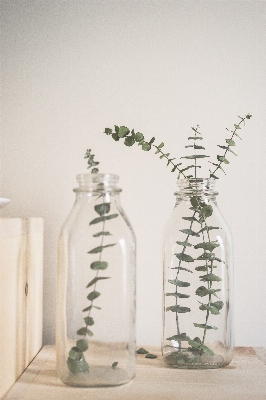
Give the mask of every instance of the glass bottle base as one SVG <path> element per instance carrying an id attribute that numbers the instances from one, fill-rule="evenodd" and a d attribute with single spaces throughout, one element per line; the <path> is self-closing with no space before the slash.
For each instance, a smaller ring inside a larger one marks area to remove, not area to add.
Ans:
<path id="1" fill-rule="evenodd" d="M 70 386 L 83 387 L 101 387 L 116 386 L 125 384 L 129 382 L 135 376 L 129 376 L 128 372 L 120 368 L 115 367 L 115 368 L 107 366 L 90 366 L 89 371 L 81 372 L 74 374 L 70 373 L 64 377 L 60 377 L 63 383 Z"/>
<path id="2" fill-rule="evenodd" d="M 215 354 L 213 356 L 209 356 L 205 354 L 200 355 L 199 353 L 195 353 L 188 351 L 176 351 L 164 356 L 165 362 L 171 366 L 176 368 L 187 369 L 215 369 L 224 367 L 230 363 L 226 362 L 221 355 Z"/>

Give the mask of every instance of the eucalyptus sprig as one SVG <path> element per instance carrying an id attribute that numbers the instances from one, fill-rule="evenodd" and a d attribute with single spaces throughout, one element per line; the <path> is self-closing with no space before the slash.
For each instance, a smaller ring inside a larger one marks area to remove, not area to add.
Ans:
<path id="1" fill-rule="evenodd" d="M 120 139 L 124 139 L 124 143 L 128 148 L 136 144 L 141 147 L 143 151 L 150 151 L 153 147 L 156 149 L 155 154 L 159 154 L 161 159 L 167 159 L 167 166 L 172 165 L 171 173 L 172 172 L 178 171 L 178 179 L 183 178 L 189 178 L 193 175 L 186 175 L 184 172 L 193 167 L 194 169 L 194 177 L 197 177 L 196 168 L 198 168 L 197 163 L 197 159 L 202 158 L 209 157 L 209 156 L 198 154 L 182 157 L 180 158 L 190 159 L 194 160 L 194 166 L 189 165 L 189 166 L 181 168 L 182 162 L 178 163 L 172 161 L 177 159 L 174 157 L 170 157 L 170 153 L 165 153 L 161 150 L 164 146 L 164 142 L 162 142 L 158 145 L 154 145 L 155 137 L 148 141 L 141 132 L 135 133 L 135 129 L 130 130 L 128 127 L 115 125 L 114 130 L 111 128 L 105 128 L 104 133 L 111 136 L 115 141 L 119 141 Z M 210 169 L 210 178 L 219 179 L 214 173 L 219 169 L 223 171 L 222 164 L 230 164 L 226 157 L 227 152 L 231 152 L 232 154 L 236 155 L 230 147 L 235 146 L 234 136 L 241 138 L 238 133 L 238 130 L 241 129 L 241 124 L 245 125 L 245 121 L 250 119 L 252 116 L 249 112 L 245 117 L 237 116 L 241 120 L 236 124 L 234 124 L 234 130 L 225 129 L 231 133 L 231 138 L 226 139 L 227 146 L 217 145 L 224 150 L 224 155 L 217 155 L 218 163 L 210 163 L 216 167 L 212 172 Z M 188 140 L 193 140 L 195 144 L 186 146 L 186 148 L 190 147 L 196 150 L 201 150 L 203 146 L 198 145 L 196 141 L 203 140 L 202 135 L 199 131 L 199 124 L 196 128 L 192 127 L 194 134 L 193 136 L 188 137 Z"/>
<path id="2" fill-rule="evenodd" d="M 173 304 L 167 307 L 165 311 L 174 313 L 176 324 L 176 332 L 166 339 L 170 342 L 169 346 L 177 350 L 178 356 L 174 360 L 181 363 L 187 362 L 187 354 L 183 355 L 182 350 L 189 352 L 198 357 L 204 353 L 208 356 L 214 356 L 214 351 L 205 345 L 208 330 L 218 330 L 216 326 L 209 324 L 210 315 L 218 315 L 224 306 L 218 295 L 220 289 L 215 285 L 223 279 L 215 273 L 216 264 L 225 262 L 216 256 L 215 250 L 221 245 L 211 238 L 212 232 L 220 228 L 212 225 L 208 222 L 213 212 L 212 206 L 189 184 L 189 188 L 193 190 L 190 198 L 192 214 L 181 218 L 188 222 L 188 227 L 180 230 L 184 237 L 176 241 L 176 245 L 180 246 L 180 250 L 174 254 L 178 261 L 176 266 L 170 268 L 177 270 L 175 278 L 168 281 L 175 289 L 164 295 L 174 298 Z M 115 141 L 123 139 L 126 146 L 130 147 L 137 143 L 145 151 L 150 151 L 153 146 L 156 150 L 154 154 L 159 154 L 161 159 L 167 159 L 167 166 L 171 164 L 171 172 L 178 171 L 178 178 L 197 179 L 197 171 L 202 166 L 197 164 L 199 160 L 210 156 L 201 153 L 206 148 L 200 144 L 203 138 L 199 125 L 192 127 L 193 135 L 188 137 L 189 142 L 193 140 L 194 144 L 189 144 L 184 147 L 195 150 L 193 155 L 179 157 L 186 160 L 194 160 L 194 163 L 184 167 L 183 162 L 174 162 L 175 158 L 163 152 L 164 143 L 154 145 L 155 137 L 148 142 L 141 132 L 134 133 L 134 129 L 130 131 L 126 126 L 115 126 L 114 132 L 111 128 L 105 128 L 105 133 L 112 136 Z M 186 332 L 182 332 L 178 315 L 191 312 L 190 308 L 179 304 L 179 299 L 186 299 L 191 297 L 181 289 L 191 286 L 187 276 L 192 273 L 199 273 L 200 286 L 196 290 L 195 294 L 199 297 L 199 308 L 204 314 L 205 322 L 193 322 L 194 327 L 202 331 L 202 335 L 191 338 Z M 225 152 L 221 155 L 217 155 L 218 163 L 210 162 L 215 167 L 213 171 L 210 170 L 210 178 L 219 179 L 215 174 L 219 169 L 224 172 L 222 164 L 230 164 L 226 157 L 228 151 L 235 155 L 231 147 L 235 146 L 235 137 L 240 138 L 238 132 L 248 119 L 252 118 L 250 113 L 243 117 L 239 116 L 240 120 L 231 131 L 231 137 L 226 140 L 226 145 L 217 145 Z M 193 247 L 202 253 L 195 259 L 190 251 Z M 191 263 L 198 263 L 202 264 L 196 266 L 194 271 L 189 267 Z M 194 176 L 185 174 L 189 170 L 194 170 Z M 199 238 L 199 242 L 193 245 L 192 239 Z M 185 346 L 183 342 L 188 343 L 189 347 Z"/>
<path id="3" fill-rule="evenodd" d="M 88 223 L 91 226 L 102 224 L 102 225 L 99 231 L 93 234 L 93 238 L 100 238 L 100 244 L 88 251 L 88 254 L 99 254 L 98 259 L 91 262 L 90 269 L 95 272 L 94 278 L 87 284 L 86 289 L 90 288 L 87 297 L 90 304 L 81 311 L 88 314 L 83 319 L 85 324 L 76 331 L 76 334 L 81 337 L 76 342 L 75 346 L 70 349 L 67 362 L 70 372 L 74 374 L 82 372 L 89 372 L 89 365 L 85 358 L 85 353 L 89 347 L 89 337 L 93 336 L 92 327 L 95 324 L 94 319 L 91 315 L 93 309 L 100 310 L 102 309 L 94 304 L 101 294 L 98 290 L 98 285 L 99 281 L 110 279 L 110 277 L 100 276 L 100 272 L 106 270 L 108 267 L 108 262 L 102 260 L 102 257 L 104 249 L 115 246 L 115 243 L 104 244 L 104 237 L 112 235 L 111 233 L 105 229 L 106 222 L 119 216 L 116 213 L 110 214 L 111 207 L 110 203 L 104 200 L 105 195 L 104 193 L 98 197 L 97 200 L 102 196 L 102 203 L 94 205 L 94 209 L 98 216 Z M 88 160 L 88 168 L 92 168 L 91 173 L 95 174 L 99 173 L 99 169 L 94 167 L 99 166 L 99 162 L 93 160 L 95 156 L 91 154 L 91 149 L 87 150 L 84 158 Z M 112 367 L 113 368 L 117 367 L 118 362 L 113 362 Z"/>

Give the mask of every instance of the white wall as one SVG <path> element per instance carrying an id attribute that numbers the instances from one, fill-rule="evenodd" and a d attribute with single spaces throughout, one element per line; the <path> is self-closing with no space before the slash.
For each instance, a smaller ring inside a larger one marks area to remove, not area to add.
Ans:
<path id="1" fill-rule="evenodd" d="M 122 202 L 134 228 L 138 240 L 137 291 L 137 332 L 139 344 L 159 344 L 161 332 L 161 302 L 162 294 L 161 237 L 164 224 L 173 206 L 176 175 L 167 170 L 163 161 L 153 154 L 141 151 L 139 147 L 126 148 L 121 142 L 117 143 L 102 133 L 106 126 L 125 125 L 143 132 L 149 139 L 154 135 L 158 143 L 163 140 L 173 156 L 180 158 L 191 126 L 199 124 L 204 132 L 207 150 L 213 159 L 218 154 L 216 144 L 222 144 L 227 136 L 225 128 L 231 128 L 237 120 L 237 115 L 254 114 L 236 147 L 237 157 L 230 157 L 231 163 L 226 167 L 228 174 L 217 183 L 220 207 L 230 226 L 234 237 L 235 251 L 235 311 L 236 345 L 266 346 L 266 294 L 265 197 L 266 99 L 266 1 L 144 1 L 83 1 L 1 0 L 2 50 L 1 197 L 11 197 L 12 203 L 1 212 L 1 216 L 41 216 L 45 218 L 44 343 L 54 342 L 57 247 L 57 240 L 60 228 L 74 201 L 72 188 L 76 186 L 75 177 L 77 173 L 86 171 L 86 163 L 83 157 L 87 148 L 91 148 L 101 162 L 101 171 L 119 173 L 122 190 Z"/>

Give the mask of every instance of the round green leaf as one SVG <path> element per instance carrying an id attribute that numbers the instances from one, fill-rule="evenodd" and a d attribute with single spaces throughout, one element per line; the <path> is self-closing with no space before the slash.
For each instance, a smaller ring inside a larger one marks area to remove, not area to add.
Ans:
<path id="1" fill-rule="evenodd" d="M 127 127 L 123 126 L 120 126 L 119 129 L 118 135 L 121 139 L 122 138 L 126 136 L 130 133 L 130 131 Z"/>
<path id="2" fill-rule="evenodd" d="M 144 137 L 142 133 L 138 132 L 135 134 L 135 138 L 136 142 L 139 142 L 144 139 Z"/>
<path id="3" fill-rule="evenodd" d="M 100 295 L 100 293 L 96 291 L 92 291 L 94 292 L 89 293 L 88 297 L 87 295 L 88 300 L 92 301 L 99 297 Z"/>
<path id="4" fill-rule="evenodd" d="M 87 326 L 91 326 L 94 325 L 94 321 L 92 317 L 85 317 L 84 320 Z"/>
<path id="5" fill-rule="evenodd" d="M 126 137 L 124 143 L 125 145 L 129 147 L 133 145 L 135 143 L 135 139 L 131 136 L 130 137 Z"/>
<path id="6" fill-rule="evenodd" d="M 95 205 L 94 208 L 97 213 L 101 216 L 105 214 L 108 214 L 110 210 L 110 203 L 100 203 L 102 204 Z"/>
<path id="7" fill-rule="evenodd" d="M 151 145 L 149 143 L 145 142 L 142 144 L 142 150 L 147 151 L 149 151 L 151 149 Z"/>
<path id="8" fill-rule="evenodd" d="M 108 266 L 108 262 L 102 261 L 95 261 L 91 263 L 90 268 L 93 270 L 103 270 L 107 268 Z"/>
<path id="9" fill-rule="evenodd" d="M 89 346 L 88 345 L 88 341 L 84 339 L 81 339 L 76 342 L 76 347 L 82 352 L 83 352 L 87 350 Z"/>

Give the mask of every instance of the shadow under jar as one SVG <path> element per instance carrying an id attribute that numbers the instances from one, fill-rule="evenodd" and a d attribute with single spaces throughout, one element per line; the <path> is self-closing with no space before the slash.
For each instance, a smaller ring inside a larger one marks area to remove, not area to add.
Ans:
<path id="1" fill-rule="evenodd" d="M 135 346 L 135 286 L 136 282 L 135 271 L 135 237 L 131 226 L 120 204 L 119 196 L 121 189 L 117 188 L 118 175 L 109 174 L 84 174 L 76 176 L 80 187 L 73 190 L 76 194 L 76 201 L 69 215 L 62 228 L 59 240 L 58 282 L 57 303 L 57 371 L 60 378 L 65 384 L 84 387 L 113 386 L 127 383 L 134 377 L 136 365 Z"/>
<path id="2" fill-rule="evenodd" d="M 224 367 L 230 363 L 233 357 L 233 296 L 232 292 L 233 284 L 233 254 L 231 233 L 217 205 L 216 198 L 218 193 L 214 191 L 215 179 L 186 179 L 177 181 L 178 189 L 176 193 L 176 204 L 165 227 L 164 240 L 164 285 L 163 308 L 163 334 L 162 349 L 164 360 L 170 365 L 177 368 L 197 369 L 216 368 Z"/>

